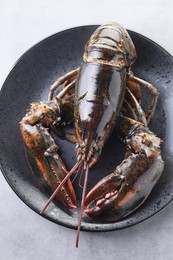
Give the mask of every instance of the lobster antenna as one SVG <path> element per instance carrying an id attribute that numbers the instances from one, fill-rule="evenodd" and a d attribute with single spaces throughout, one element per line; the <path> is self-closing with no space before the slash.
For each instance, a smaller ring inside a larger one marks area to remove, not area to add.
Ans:
<path id="1" fill-rule="evenodd" d="M 42 215 L 50 203 L 56 195 L 60 190 L 64 184 L 76 170 L 77 168 L 78 170 L 78 167 L 82 164 L 83 160 L 82 160 L 78 162 L 74 165 L 74 167 L 69 171 L 71 172 L 67 172 L 67 174 L 63 180 L 61 182 L 59 186 L 58 186 L 50 197 L 45 205 L 41 211 L 40 210 L 40 215 Z"/>
<path id="2" fill-rule="evenodd" d="M 79 187 L 83 189 L 83 187 L 81 183 L 82 178 L 83 174 L 83 173 L 85 169 L 83 168 L 81 172 L 80 173 L 79 183 Z"/>
<path id="3" fill-rule="evenodd" d="M 77 176 L 80 172 L 82 164 L 80 164 L 75 174 L 75 175 L 71 181 L 72 184 L 75 180 Z"/>
<path id="4" fill-rule="evenodd" d="M 85 167 L 85 174 L 84 185 L 82 194 L 82 198 L 80 212 L 78 226 L 76 238 L 76 248 L 78 248 L 79 240 L 80 231 L 81 227 L 82 219 L 84 208 L 84 202 L 86 190 L 87 183 L 88 179 L 89 167 L 85 162 L 84 169 Z"/>

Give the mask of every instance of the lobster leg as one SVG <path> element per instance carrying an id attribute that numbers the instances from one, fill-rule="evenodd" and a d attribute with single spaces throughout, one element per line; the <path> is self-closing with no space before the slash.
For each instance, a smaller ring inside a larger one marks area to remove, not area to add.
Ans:
<path id="1" fill-rule="evenodd" d="M 67 73 L 67 74 L 64 75 L 60 77 L 54 82 L 50 88 L 50 90 L 48 100 L 52 100 L 53 98 L 54 93 L 55 91 L 59 86 L 69 81 L 74 84 L 75 81 L 77 77 L 79 70 L 79 68 L 77 68 L 77 69 Z M 69 84 L 66 85 L 66 83 L 65 86 L 64 90 L 65 88 L 66 90 L 66 88 Z"/>
<path id="2" fill-rule="evenodd" d="M 159 94 L 158 90 L 151 84 L 148 82 L 144 80 L 134 76 L 133 72 L 131 70 L 128 74 L 129 78 L 129 80 L 142 86 L 147 89 L 147 90 L 152 96 L 152 100 L 151 105 L 149 109 L 146 114 L 147 122 L 149 123 L 155 111 L 155 109 L 156 107 Z"/>
<path id="3" fill-rule="evenodd" d="M 140 85 L 137 83 L 132 81 L 130 77 L 127 77 L 126 84 L 126 85 L 130 90 L 135 97 L 139 104 L 141 103 L 141 96 Z"/>
<path id="4" fill-rule="evenodd" d="M 135 119 L 138 121 L 143 123 L 145 127 L 146 125 L 147 127 L 147 123 L 145 114 L 141 106 L 136 98 L 128 87 L 126 87 L 126 90 L 125 99 L 126 97 L 125 101 L 127 105 L 128 103 L 128 107 L 132 113 L 133 115 L 133 109 L 136 115 Z"/>
<path id="5" fill-rule="evenodd" d="M 71 143 L 76 144 L 77 140 L 76 142 L 76 137 L 74 133 L 68 132 L 66 132 L 61 129 L 56 127 L 52 127 L 52 128 L 56 135 L 62 139 L 64 139 Z"/>
<path id="6" fill-rule="evenodd" d="M 128 149 L 130 151 L 129 155 L 120 165 L 115 168 L 114 172 L 110 174 L 97 183 L 93 189 L 88 193 L 85 199 L 85 206 L 88 208 L 84 211 L 92 218 L 102 218 L 104 215 L 107 221 L 117 220 L 126 216 L 132 212 L 144 202 L 149 195 L 152 189 L 157 182 L 162 173 L 164 165 L 160 152 L 160 144 L 161 140 L 139 122 L 125 117 L 120 117 L 118 122 L 120 130 Z"/>
<path id="7" fill-rule="evenodd" d="M 65 85 L 64 89 L 55 97 L 61 99 L 65 97 L 65 95 L 66 95 L 70 92 L 68 91 L 72 91 L 73 95 L 74 94 L 74 90 L 76 82 L 76 79 L 73 80 L 73 81 L 66 85 Z"/>

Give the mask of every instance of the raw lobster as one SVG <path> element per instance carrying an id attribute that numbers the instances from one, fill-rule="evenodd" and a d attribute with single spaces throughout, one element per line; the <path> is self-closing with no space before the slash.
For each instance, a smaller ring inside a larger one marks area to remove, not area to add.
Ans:
<path id="1" fill-rule="evenodd" d="M 101 215 L 105 214 L 108 221 L 115 221 L 128 215 L 141 205 L 146 199 L 157 182 L 163 170 L 164 163 L 161 157 L 160 146 L 161 140 L 152 133 L 148 128 L 148 124 L 154 113 L 158 97 L 158 91 L 153 85 L 139 78 L 135 77 L 131 70 L 131 66 L 136 59 L 136 51 L 133 43 L 128 33 L 123 26 L 114 22 L 98 27 L 91 36 L 86 45 L 83 57 L 83 62 L 77 70 L 72 71 L 61 77 L 53 84 L 50 90 L 48 101 L 43 102 L 33 103 L 30 109 L 20 123 L 21 132 L 25 143 L 31 154 L 34 158 L 47 184 L 51 189 L 54 192 L 41 212 L 41 215 L 55 196 L 64 206 L 70 209 L 76 207 L 76 197 L 69 177 L 75 172 L 84 168 L 85 172 L 85 176 L 77 235 L 76 246 L 78 246 L 79 234 L 83 213 L 83 211 L 91 217 L 97 220 Z M 122 163 L 115 168 L 114 172 L 110 174 L 98 182 L 86 196 L 86 189 L 89 170 L 99 159 L 103 147 L 115 126 L 117 127 L 121 136 L 127 147 L 125 158 Z M 76 142 L 76 150 L 77 162 L 71 171 L 67 171 L 63 162 L 58 153 L 58 148 L 50 134 L 49 129 L 65 125 L 74 120 L 75 136 L 57 131 L 59 135 L 72 142 Z M 140 86 L 145 87 L 152 96 L 152 100 L 151 105 L 148 111 L 144 112 L 140 104 Z M 55 96 L 55 90 L 63 84 L 64 88 Z"/>

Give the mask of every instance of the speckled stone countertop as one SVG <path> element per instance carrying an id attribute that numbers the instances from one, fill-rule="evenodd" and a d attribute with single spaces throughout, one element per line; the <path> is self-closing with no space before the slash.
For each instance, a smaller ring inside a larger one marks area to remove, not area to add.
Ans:
<path id="1" fill-rule="evenodd" d="M 122 230 L 103 233 L 98 233 L 82 232 L 80 238 L 80 244 L 79 249 L 75 249 L 75 231 L 53 223 L 41 217 L 29 208 L 17 197 L 1 174 L 0 179 L 1 186 L 0 193 L 0 258 L 4 260 L 17 260 L 38 259 L 50 260 L 55 258 L 59 259 L 74 260 L 91 257 L 95 260 L 110 259 L 126 260 L 127 259 L 141 260 L 150 259 L 167 260 L 172 259 L 173 253 L 173 215 L 172 202 L 160 212 L 147 220 L 135 226 Z M 62 1 L 50 0 L 25 1 L 19 0 L 1 0 L 0 17 L 0 30 L 1 34 L 0 49 L 0 86 L 1 86 L 16 60 L 28 49 L 41 40 L 55 33 L 69 28 L 83 25 L 102 24 L 111 21 L 118 21 L 127 28 L 146 36 L 156 42 L 173 55 L 173 48 L 172 44 L 173 34 L 172 26 L 173 24 L 173 3 L 170 1 L 152 0 L 140 1 L 134 0 L 130 1 L 126 0 L 117 2 L 115 0 L 99 1 L 93 1 L 89 0 L 85 2 L 77 0 L 70 1 L 66 0 Z"/>

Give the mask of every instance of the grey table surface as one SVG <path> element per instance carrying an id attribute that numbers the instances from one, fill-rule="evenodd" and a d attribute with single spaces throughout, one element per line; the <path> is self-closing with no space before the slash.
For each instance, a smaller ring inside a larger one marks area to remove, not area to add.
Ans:
<path id="1" fill-rule="evenodd" d="M 55 224 L 39 216 L 24 204 L 14 193 L 8 185 L 1 173 L 0 176 L 0 259 L 7 260 L 46 259 L 44 260 L 59 259 L 74 259 L 91 258 L 96 260 L 107 259 L 114 259 L 121 260 L 132 259 L 136 260 L 153 259 L 173 259 L 173 202 L 160 212 L 149 219 L 135 226 L 124 230 L 102 233 L 96 233 L 82 232 L 80 239 L 80 244 L 79 249 L 75 249 L 75 231 Z M 94 24 L 101 24 L 111 21 L 119 21 L 127 28 L 140 33 L 155 41 L 173 55 L 173 1 L 169 0 L 147 0 L 143 1 L 135 0 L 130 1 L 126 0 L 119 1 L 113 0 L 86 0 L 88 1 L 76 0 L 71 1 L 65 0 L 61 1 L 55 0 L 0 0 L 0 82 L 1 86 L 16 60 L 30 47 L 44 38 L 59 31 L 76 26 Z"/>

